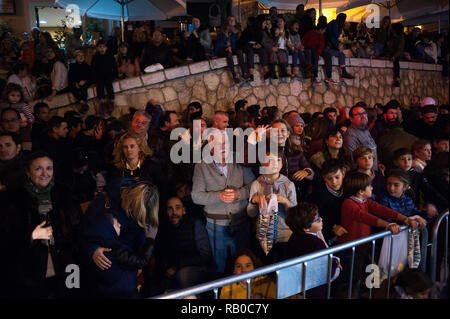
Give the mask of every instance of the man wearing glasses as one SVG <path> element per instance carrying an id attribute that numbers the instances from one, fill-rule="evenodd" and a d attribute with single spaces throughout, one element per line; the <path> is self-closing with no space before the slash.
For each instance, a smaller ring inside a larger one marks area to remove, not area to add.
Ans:
<path id="1" fill-rule="evenodd" d="M 373 167 L 376 171 L 378 167 L 377 154 L 377 146 L 368 129 L 368 118 L 367 105 L 363 102 L 359 102 L 349 110 L 349 119 L 351 123 L 347 130 L 344 134 L 344 146 L 352 153 L 357 147 L 362 145 L 368 147 L 372 149 L 374 153 L 374 163 Z"/>
<path id="2" fill-rule="evenodd" d="M 2 110 L 0 118 L 1 118 L 1 126 L 3 130 L 3 131 L 7 132 L 20 134 L 20 126 L 21 122 L 20 113 L 16 110 L 12 108 L 6 108 Z"/>

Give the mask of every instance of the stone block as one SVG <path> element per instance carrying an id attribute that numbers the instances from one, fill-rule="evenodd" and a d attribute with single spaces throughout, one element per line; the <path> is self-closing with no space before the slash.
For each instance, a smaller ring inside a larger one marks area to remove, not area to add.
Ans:
<path id="1" fill-rule="evenodd" d="M 170 80 L 178 78 L 183 77 L 190 75 L 188 66 L 184 66 L 182 67 L 177 67 L 168 69 L 164 71 L 165 75 L 167 80 Z"/>
<path id="2" fill-rule="evenodd" d="M 227 67 L 227 63 L 226 58 L 216 58 L 218 59 L 213 59 L 209 61 L 211 70 L 218 69 L 222 68 Z"/>
<path id="3" fill-rule="evenodd" d="M 193 74 L 191 75 L 196 74 L 209 71 L 210 69 L 210 65 L 209 61 L 204 61 L 202 62 L 194 63 L 189 65 L 190 73 Z"/>
<path id="4" fill-rule="evenodd" d="M 70 104 L 68 93 L 64 94 L 62 94 L 54 96 L 51 102 L 49 102 L 44 99 L 44 102 L 48 103 L 50 109 L 57 108 L 64 106 L 66 106 Z"/>
<path id="5" fill-rule="evenodd" d="M 409 68 L 413 70 L 423 70 L 423 65 L 425 64 L 421 63 L 413 62 L 409 62 Z"/>
<path id="6" fill-rule="evenodd" d="M 371 64 L 371 67 L 376 68 L 385 68 L 386 66 L 386 62 L 385 60 L 381 60 L 374 59 L 370 60 Z"/>
<path id="7" fill-rule="evenodd" d="M 423 70 L 428 71 L 433 71 L 437 70 L 435 68 L 435 64 L 424 63 L 422 64 L 423 66 Z"/>
<path id="8" fill-rule="evenodd" d="M 122 91 L 120 87 L 120 85 L 119 81 L 115 81 L 114 83 L 113 81 L 113 87 L 114 93 L 118 93 L 118 92 Z"/>
<path id="9" fill-rule="evenodd" d="M 147 74 L 141 76 L 141 80 L 144 86 L 150 85 L 158 83 L 165 81 L 166 77 L 165 79 L 164 71 L 160 71 L 156 72 Z"/>
<path id="10" fill-rule="evenodd" d="M 435 66 L 435 70 L 438 71 L 442 72 L 443 66 L 439 64 L 436 64 Z"/>
<path id="11" fill-rule="evenodd" d="M 401 69 L 408 69 L 410 68 L 409 64 L 411 63 L 405 61 L 401 61 L 399 62 L 400 68 Z"/>
<path id="12" fill-rule="evenodd" d="M 350 58 L 350 62 L 351 66 L 364 67 L 370 67 L 370 59 L 352 58 Z"/>
<path id="13" fill-rule="evenodd" d="M 120 81 L 120 88 L 123 90 L 127 90 L 137 88 L 142 86 L 142 83 L 140 77 L 132 77 L 134 78 L 129 78 L 121 80 Z"/>
<path id="14" fill-rule="evenodd" d="M 204 82 L 206 86 L 207 89 L 212 91 L 216 91 L 220 83 L 220 77 L 216 74 L 213 72 L 209 73 L 204 74 Z"/>
<path id="15" fill-rule="evenodd" d="M 169 86 L 162 89 L 164 97 L 166 102 L 172 101 L 177 99 L 177 94 L 173 87 L 172 87 Z"/>

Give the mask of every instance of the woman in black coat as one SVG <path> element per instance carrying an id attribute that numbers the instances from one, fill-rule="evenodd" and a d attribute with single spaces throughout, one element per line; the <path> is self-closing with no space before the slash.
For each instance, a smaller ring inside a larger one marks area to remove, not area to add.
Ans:
<path id="1" fill-rule="evenodd" d="M 71 264 L 78 264 L 78 229 L 81 213 L 81 209 L 65 186 L 54 181 L 53 174 L 53 161 L 47 153 L 38 152 L 31 155 L 25 165 L 27 178 L 23 186 L 19 190 L 10 192 L 7 201 L 1 205 L 6 209 L 2 215 L 2 229 L 7 240 L 6 255 L 6 273 L 1 274 L 6 280 L 6 285 L 1 285 L 9 292 L 9 296 L 20 298 L 59 298 L 70 297 L 69 292 L 77 289 L 68 290 L 65 283 L 68 275 L 65 268 Z M 71 282 L 76 283 L 77 279 Z"/>

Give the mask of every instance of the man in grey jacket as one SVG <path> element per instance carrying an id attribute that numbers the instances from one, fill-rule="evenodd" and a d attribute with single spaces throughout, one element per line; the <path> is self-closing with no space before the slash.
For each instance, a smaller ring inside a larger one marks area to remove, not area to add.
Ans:
<path id="1" fill-rule="evenodd" d="M 349 119 L 351 123 L 344 135 L 344 147 L 348 149 L 352 153 L 357 147 L 362 145 L 368 147 L 373 150 L 374 154 L 374 162 L 373 169 L 376 170 L 378 169 L 377 153 L 377 146 L 368 129 L 368 114 L 365 103 L 359 102 L 349 110 Z"/>
<path id="2" fill-rule="evenodd" d="M 229 160 L 228 154 L 230 150 L 230 146 L 226 135 L 222 133 L 220 138 L 209 143 L 207 147 L 210 147 L 214 159 L 211 161 L 203 161 L 195 165 L 193 180 L 192 198 L 195 204 L 204 205 L 204 211 L 207 221 L 206 227 L 211 245 L 215 258 L 218 272 L 224 273 L 225 269 L 225 265 L 228 255 L 232 255 L 236 249 L 247 247 L 250 239 L 249 225 L 246 210 L 248 202 L 250 186 L 255 178 L 250 169 L 241 166 Z"/>

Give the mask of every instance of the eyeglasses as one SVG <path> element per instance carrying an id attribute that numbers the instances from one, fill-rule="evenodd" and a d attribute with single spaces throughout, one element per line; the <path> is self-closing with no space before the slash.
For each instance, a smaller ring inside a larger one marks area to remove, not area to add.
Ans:
<path id="1" fill-rule="evenodd" d="M 2 122 L 6 124 L 11 123 L 15 123 L 19 121 L 19 119 L 8 119 L 10 120 L 6 119 L 3 119 Z"/>
<path id="2" fill-rule="evenodd" d="M 353 117 L 361 117 L 366 116 L 366 117 L 368 116 L 368 112 L 362 112 L 354 114 L 353 113 Z"/>
<path id="3" fill-rule="evenodd" d="M 318 217 L 307 225 L 310 226 L 315 223 L 320 221 L 321 219 L 320 215 L 318 213 Z"/>

